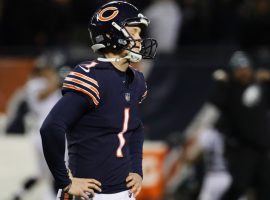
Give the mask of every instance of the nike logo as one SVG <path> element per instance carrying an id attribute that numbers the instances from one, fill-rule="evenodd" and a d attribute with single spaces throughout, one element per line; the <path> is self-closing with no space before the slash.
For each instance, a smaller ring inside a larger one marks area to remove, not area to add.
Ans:
<path id="1" fill-rule="evenodd" d="M 90 67 L 91 68 L 97 65 L 99 63 L 93 62 L 89 63 L 91 64 L 82 65 L 84 66 L 79 65 L 80 68 L 87 73 L 91 72 L 90 71 Z"/>
<path id="2" fill-rule="evenodd" d="M 80 65 L 79 66 L 80 68 L 87 73 L 91 72 L 90 71 L 90 68 L 85 68 Z"/>

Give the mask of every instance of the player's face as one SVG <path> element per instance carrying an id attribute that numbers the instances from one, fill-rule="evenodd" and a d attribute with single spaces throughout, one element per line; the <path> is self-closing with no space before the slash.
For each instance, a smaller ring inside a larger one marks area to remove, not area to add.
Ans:
<path id="1" fill-rule="evenodd" d="M 133 26 L 135 27 L 131 26 L 127 26 L 125 27 L 128 32 L 133 39 L 134 41 L 135 39 L 135 44 L 130 43 L 130 48 L 132 48 L 132 52 L 133 51 L 137 53 L 139 53 L 141 50 L 142 45 L 141 42 L 141 35 L 140 37 L 141 32 L 141 28 L 139 27 Z"/>

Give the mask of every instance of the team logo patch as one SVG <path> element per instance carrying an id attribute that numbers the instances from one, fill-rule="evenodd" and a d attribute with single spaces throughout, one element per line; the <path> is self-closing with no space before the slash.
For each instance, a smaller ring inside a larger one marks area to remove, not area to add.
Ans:
<path id="1" fill-rule="evenodd" d="M 103 9 L 98 13 L 98 20 L 105 22 L 109 21 L 113 19 L 118 15 L 119 11 L 116 7 L 107 7 Z M 107 14 L 112 13 L 109 15 Z"/>
<path id="2" fill-rule="evenodd" d="M 128 102 L 130 102 L 130 93 L 125 93 L 125 100 Z"/>

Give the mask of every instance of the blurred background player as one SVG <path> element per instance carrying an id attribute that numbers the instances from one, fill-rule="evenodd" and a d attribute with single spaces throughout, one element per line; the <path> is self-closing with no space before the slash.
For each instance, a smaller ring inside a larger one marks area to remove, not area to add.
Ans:
<path id="1" fill-rule="evenodd" d="M 183 169 L 180 170 L 180 173 L 182 173 L 182 177 L 185 176 L 184 170 L 183 170 L 185 166 L 189 166 L 195 170 L 195 172 L 191 172 L 191 174 L 196 172 L 196 166 L 202 167 L 200 176 L 202 176 L 202 180 L 196 181 L 199 186 L 200 184 L 198 193 L 196 199 L 203 200 L 219 200 L 224 193 L 229 187 L 231 183 L 231 176 L 227 168 L 227 163 L 224 156 L 224 148 L 225 142 L 223 134 L 219 132 L 216 126 L 219 117 L 217 113 L 211 109 L 210 105 L 207 105 L 199 112 L 191 122 L 187 129 L 185 133 L 186 137 L 182 145 L 182 148 L 179 159 Z M 190 196 L 188 199 L 193 199 L 195 198 Z M 186 179 L 190 179 L 187 176 Z"/>
<path id="2" fill-rule="evenodd" d="M 130 67 L 130 62 L 139 62 L 142 58 L 153 59 L 156 53 L 157 42 L 150 38 L 141 38 L 141 33 L 149 25 L 149 21 L 134 5 L 121 1 L 115 1 L 104 5 L 95 12 L 89 24 L 89 30 L 92 43 L 92 49 L 104 56 L 92 61 L 86 61 L 78 65 L 65 79 L 62 90 L 63 96 L 50 112 L 40 129 L 45 158 L 59 188 L 58 198 L 62 199 L 71 198 L 78 198 L 100 200 L 116 199 L 121 200 L 135 199 L 142 187 L 142 166 L 143 128 L 138 108 L 140 103 L 144 100 L 147 94 L 146 84 L 142 73 Z M 64 161 L 65 143 L 65 134 L 68 142 L 69 166 L 69 173 Z"/>
<path id="3" fill-rule="evenodd" d="M 249 188 L 254 188 L 258 200 L 270 198 L 270 192 L 268 188 L 270 187 L 270 159 L 269 155 L 270 145 L 270 132 L 268 112 L 269 110 L 269 79 L 261 80 L 261 72 L 257 72 L 252 68 L 252 64 L 250 60 L 244 52 L 235 52 L 232 56 L 230 62 L 230 72 L 222 79 L 217 82 L 217 87 L 212 97 L 211 101 L 219 110 L 222 114 L 223 120 L 222 124 L 226 138 L 226 157 L 228 161 L 228 167 L 232 177 L 232 183 L 229 189 L 225 194 L 222 199 L 232 200 L 237 199 L 242 195 L 246 193 Z"/>
<path id="4" fill-rule="evenodd" d="M 28 81 L 22 90 L 24 94 L 23 102 L 27 102 L 26 103 L 28 109 L 27 116 L 27 120 L 23 120 L 25 124 L 28 120 L 28 125 L 30 129 L 32 141 L 34 145 L 34 148 L 38 162 L 38 173 L 29 178 L 23 183 L 22 187 L 16 193 L 13 199 L 16 200 L 23 199 L 26 193 L 33 189 L 36 185 L 42 181 L 46 181 L 51 187 L 50 187 L 41 195 L 41 199 L 48 200 L 55 199 L 55 191 L 53 180 L 49 172 L 48 168 L 44 159 L 41 141 L 39 130 L 43 122 L 50 110 L 61 97 L 60 89 L 59 91 L 60 82 L 58 74 L 55 68 L 48 66 L 43 66 L 35 68 L 33 74 Z M 13 128 L 8 128 L 11 130 Z M 15 123 L 10 123 L 13 124 L 15 125 Z"/>
<path id="5" fill-rule="evenodd" d="M 261 70 L 256 71 L 252 68 L 252 64 L 246 53 L 241 51 L 236 51 L 231 57 L 228 71 L 218 70 L 214 72 L 215 88 L 206 104 L 196 116 L 191 124 L 187 129 L 185 133 L 187 137 L 184 146 L 184 152 L 181 157 L 184 162 L 192 161 L 202 149 L 210 162 L 206 165 L 206 169 L 199 198 L 203 198 L 224 199 L 239 199 L 247 195 L 251 188 L 254 189 L 257 199 L 267 199 L 269 194 L 267 190 L 263 185 L 268 186 L 269 177 L 268 175 L 269 171 L 267 167 L 269 163 L 268 150 L 269 152 L 269 141 L 265 139 L 270 136 L 268 131 L 269 87 L 269 71 Z M 217 170 L 210 170 L 216 167 L 220 169 Z M 224 137 L 224 146 L 225 150 L 223 150 L 223 141 Z M 223 151 L 226 153 L 223 158 Z M 211 196 L 211 191 L 215 191 Z M 220 132 L 223 136 L 219 137 Z M 213 130 L 213 125 L 216 130 Z"/>
<path id="6" fill-rule="evenodd" d="M 219 70 L 215 72 L 214 76 L 216 80 L 216 84 L 215 89 L 207 105 L 203 108 L 208 111 L 203 115 L 208 116 L 210 112 L 213 116 L 209 118 L 208 122 L 212 123 L 216 121 L 218 130 L 225 136 L 225 147 L 226 157 L 228 164 L 228 169 L 232 177 L 232 183 L 221 199 L 238 199 L 243 195 L 251 188 L 255 188 L 257 199 L 267 199 L 269 196 L 268 188 L 270 179 L 269 172 L 269 157 L 268 155 L 270 144 L 267 138 L 270 137 L 268 124 L 269 96 L 269 73 L 265 71 L 256 71 L 252 68 L 252 64 L 246 53 L 237 50 L 232 56 L 229 63 L 230 68 L 227 72 Z"/>
<path id="7" fill-rule="evenodd" d="M 198 200 L 220 200 L 220 198 L 228 188 L 231 183 L 231 177 L 227 170 L 226 162 L 224 158 L 224 140 L 223 135 L 213 128 L 211 128 L 203 131 L 199 134 L 198 139 L 199 147 L 202 151 L 205 164 L 205 172 L 201 189 Z"/>

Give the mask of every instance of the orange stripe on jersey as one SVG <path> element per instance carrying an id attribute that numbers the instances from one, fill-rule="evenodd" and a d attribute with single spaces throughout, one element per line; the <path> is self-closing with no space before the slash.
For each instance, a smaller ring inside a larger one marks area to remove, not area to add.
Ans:
<path id="1" fill-rule="evenodd" d="M 72 85 L 70 84 L 64 83 L 63 86 L 65 88 L 67 88 L 82 92 L 83 93 L 90 97 L 93 101 L 95 105 L 98 105 L 99 103 L 95 97 L 89 92 L 84 89 L 77 86 Z"/>
<path id="2" fill-rule="evenodd" d="M 86 87 L 91 90 L 96 94 L 99 99 L 100 99 L 98 90 L 94 87 L 93 86 L 82 81 L 75 78 L 66 77 L 65 80 L 67 81 L 74 82 L 81 85 Z"/>
<path id="3" fill-rule="evenodd" d="M 88 81 L 94 84 L 98 87 L 99 87 L 98 82 L 91 78 L 80 73 L 76 72 L 70 72 L 69 76 L 70 75 L 73 75 L 79 77 Z"/>

